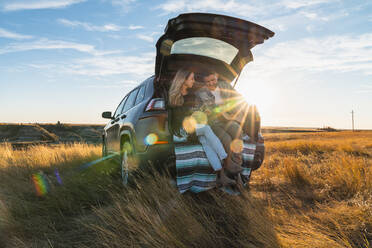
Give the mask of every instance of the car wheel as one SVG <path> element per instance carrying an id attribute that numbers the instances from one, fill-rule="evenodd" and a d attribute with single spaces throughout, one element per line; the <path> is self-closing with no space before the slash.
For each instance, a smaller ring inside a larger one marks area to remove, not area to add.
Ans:
<path id="1" fill-rule="evenodd" d="M 105 140 L 103 140 L 102 147 L 102 157 L 106 157 L 107 155 L 107 149 Z"/>
<path id="2" fill-rule="evenodd" d="M 135 169 L 136 167 L 136 162 L 135 158 L 133 154 L 133 149 L 129 142 L 125 142 L 123 145 L 121 155 L 121 160 L 120 165 L 122 184 L 125 186 L 127 186 L 130 175 L 129 171 Z"/>
<path id="3" fill-rule="evenodd" d="M 124 151 L 123 155 L 122 153 L 121 164 L 121 173 L 122 183 L 125 187 L 128 183 L 129 171 L 128 152 L 127 151 Z"/>

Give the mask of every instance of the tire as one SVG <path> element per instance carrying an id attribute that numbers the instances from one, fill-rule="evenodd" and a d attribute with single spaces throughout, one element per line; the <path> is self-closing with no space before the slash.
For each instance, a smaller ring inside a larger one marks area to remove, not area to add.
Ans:
<path id="1" fill-rule="evenodd" d="M 102 156 L 103 158 L 107 156 L 107 149 L 105 140 L 103 138 L 102 149 Z"/>
<path id="2" fill-rule="evenodd" d="M 122 155 L 121 160 L 120 167 L 121 173 L 121 177 L 123 186 L 127 186 L 128 185 L 129 171 L 128 153 L 126 150 L 125 150 Z"/>
<path id="3" fill-rule="evenodd" d="M 131 176 L 130 175 L 130 170 L 134 170 L 137 166 L 136 165 L 136 160 L 134 155 L 133 154 L 133 149 L 132 144 L 131 146 L 129 142 L 125 142 L 122 146 L 121 153 L 120 167 L 122 183 L 125 186 L 127 186 Z"/>

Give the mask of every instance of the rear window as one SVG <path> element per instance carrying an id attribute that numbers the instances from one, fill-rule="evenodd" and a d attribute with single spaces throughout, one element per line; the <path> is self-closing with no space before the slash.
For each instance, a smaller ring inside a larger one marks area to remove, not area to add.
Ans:
<path id="1" fill-rule="evenodd" d="M 204 56 L 209 57 L 223 61 L 228 64 L 231 64 L 232 61 L 237 54 L 238 53 L 238 49 L 231 45 L 223 41 L 211 38 L 205 37 L 191 37 L 193 38 L 188 38 L 176 41 L 173 45 L 171 49 L 171 54 L 191 54 Z"/>

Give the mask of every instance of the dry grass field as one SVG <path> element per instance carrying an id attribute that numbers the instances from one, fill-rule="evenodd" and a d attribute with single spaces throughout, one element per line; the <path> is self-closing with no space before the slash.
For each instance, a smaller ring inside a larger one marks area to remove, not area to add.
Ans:
<path id="1" fill-rule="evenodd" d="M 267 152 L 263 166 L 253 174 L 250 186 L 241 196 L 229 196 L 217 190 L 197 195 L 189 194 L 180 195 L 165 175 L 138 173 L 137 179 L 124 189 L 120 184 L 118 168 L 109 162 L 97 164 L 85 169 L 79 169 L 81 165 L 100 157 L 100 146 L 82 144 L 62 145 L 54 147 L 36 146 L 25 150 L 13 151 L 8 143 L 0 146 L 0 247 L 280 247 L 372 247 L 372 131 L 350 132 L 288 133 L 265 134 Z M 50 186 L 43 192 L 36 191 L 34 185 L 35 177 L 42 170 Z"/>

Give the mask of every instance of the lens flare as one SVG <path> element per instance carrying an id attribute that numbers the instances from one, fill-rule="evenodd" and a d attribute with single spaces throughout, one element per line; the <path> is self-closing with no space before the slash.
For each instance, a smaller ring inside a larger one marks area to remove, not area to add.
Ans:
<path id="1" fill-rule="evenodd" d="M 109 159 L 114 158 L 112 157 L 117 156 L 121 153 L 114 153 L 109 155 L 98 159 L 84 164 L 79 167 L 79 170 L 84 170 L 96 164 Z"/>
<path id="2" fill-rule="evenodd" d="M 152 133 L 151 133 L 145 137 L 144 142 L 147 145 L 154 145 L 158 140 L 158 136 L 156 134 Z"/>
<path id="3" fill-rule="evenodd" d="M 214 110 L 214 112 L 219 113 L 222 111 L 220 107 L 215 107 Z"/>
<path id="4" fill-rule="evenodd" d="M 235 139 L 231 142 L 230 147 L 231 151 L 235 153 L 241 153 L 243 149 L 243 141 L 239 139 Z"/>
<path id="5" fill-rule="evenodd" d="M 58 170 L 56 168 L 54 172 L 54 173 L 56 177 L 57 181 L 59 185 L 62 185 L 62 181 Z"/>
<path id="6" fill-rule="evenodd" d="M 32 175 L 32 180 L 34 184 L 36 190 L 36 194 L 41 197 L 42 196 L 43 196 L 49 192 L 49 186 L 46 179 L 44 174 L 41 172 L 40 172 Z"/>
<path id="7" fill-rule="evenodd" d="M 197 124 L 202 124 L 206 125 L 208 121 L 207 115 L 204 113 L 200 111 L 196 111 L 190 116 L 193 118 L 194 118 Z"/>
<path id="8" fill-rule="evenodd" d="M 183 121 L 182 125 L 186 132 L 190 134 L 195 132 L 197 122 L 194 117 L 190 116 L 191 117 L 186 117 Z"/>

